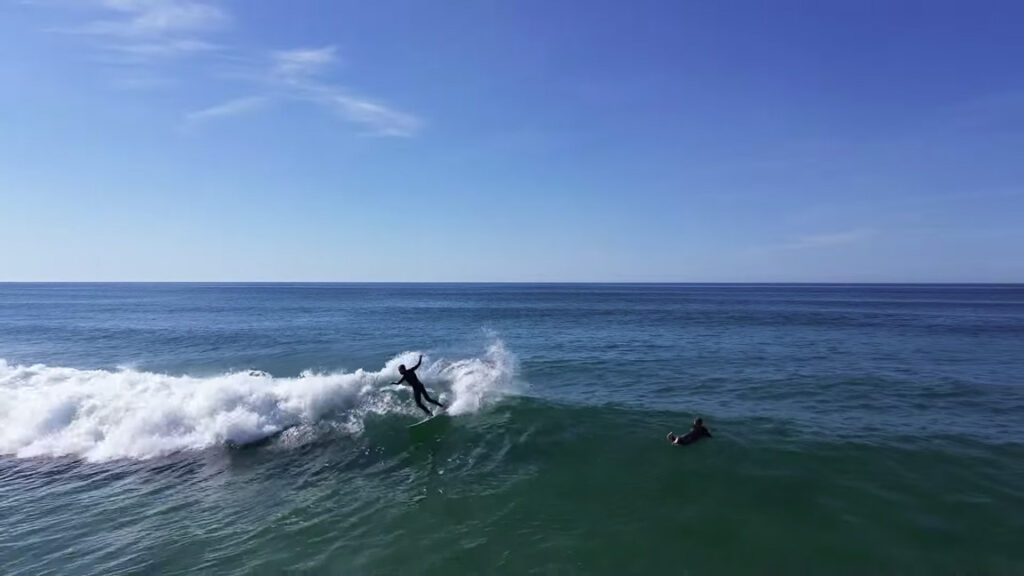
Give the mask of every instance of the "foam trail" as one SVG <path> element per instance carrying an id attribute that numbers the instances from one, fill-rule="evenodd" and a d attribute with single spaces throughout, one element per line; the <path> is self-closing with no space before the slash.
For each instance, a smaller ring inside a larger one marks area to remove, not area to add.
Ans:
<path id="1" fill-rule="evenodd" d="M 13 366 L 0 359 L 0 454 L 27 457 L 72 455 L 96 461 L 117 458 L 148 458 L 182 450 L 195 450 L 226 443 L 246 444 L 294 427 L 329 420 L 357 434 L 367 413 L 417 412 L 405 390 L 401 396 L 386 383 L 398 378 L 397 365 L 415 361 L 416 352 L 406 352 L 388 361 L 381 370 L 323 374 L 306 373 L 296 378 L 277 378 L 256 372 L 240 372 L 205 378 L 160 374 L 127 369 L 108 371 L 44 366 Z M 422 374 L 429 389 L 448 389 L 451 414 L 471 413 L 512 390 L 515 362 L 499 341 L 491 345 L 484 358 L 425 363 Z"/>

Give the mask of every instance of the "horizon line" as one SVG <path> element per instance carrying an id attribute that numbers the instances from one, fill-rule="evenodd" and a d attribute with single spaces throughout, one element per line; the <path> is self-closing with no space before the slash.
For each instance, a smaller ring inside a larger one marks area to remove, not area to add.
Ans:
<path id="1" fill-rule="evenodd" d="M 154 281 L 146 280 L 42 281 L 28 280 L 0 280 L 0 285 L 203 285 L 586 285 L 715 286 L 912 286 L 1024 286 L 1024 281 L 880 281 L 871 282 L 867 281 L 329 281 L 247 280 L 158 280 Z"/>

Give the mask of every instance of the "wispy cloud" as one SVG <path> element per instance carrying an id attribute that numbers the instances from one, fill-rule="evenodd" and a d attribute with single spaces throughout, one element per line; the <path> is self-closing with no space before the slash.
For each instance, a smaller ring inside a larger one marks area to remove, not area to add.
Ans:
<path id="1" fill-rule="evenodd" d="M 263 100 L 277 99 L 314 104 L 342 120 L 363 127 L 369 135 L 393 137 L 412 137 L 421 129 L 423 122 L 418 117 L 354 93 L 349 89 L 327 82 L 323 78 L 337 59 L 335 46 L 325 46 L 318 48 L 305 48 L 270 52 L 268 70 L 258 76 L 263 79 L 265 93 L 254 97 Z M 232 105 L 233 101 L 207 109 L 214 110 Z M 188 114 L 186 118 L 191 118 L 202 110 Z"/>
<path id="2" fill-rule="evenodd" d="M 326 46 L 321 48 L 274 51 L 271 55 L 273 73 L 283 79 L 302 79 L 317 75 L 336 62 L 336 46 Z"/>
<path id="3" fill-rule="evenodd" d="M 776 255 L 781 252 L 822 250 L 853 245 L 867 241 L 878 234 L 877 230 L 869 228 L 861 228 L 842 231 L 818 234 L 799 236 L 783 242 L 757 245 L 749 247 L 747 252 L 753 255 L 766 256 L 772 254 Z"/>
<path id="4" fill-rule="evenodd" d="M 259 96 L 234 99 L 218 105 L 191 112 L 186 115 L 186 122 L 189 124 L 194 124 L 210 120 L 242 115 L 256 111 L 265 106 L 268 102 L 267 98 Z"/>
<path id="5" fill-rule="evenodd" d="M 149 91 L 159 89 L 165 89 L 178 83 L 172 78 L 164 75 L 156 74 L 142 70 L 137 71 L 129 71 L 119 75 L 111 80 L 111 86 L 119 90 L 132 91 Z"/>
<path id="6" fill-rule="evenodd" d="M 150 90 L 183 84 L 181 70 L 173 69 L 184 62 L 188 64 L 192 73 L 207 70 L 214 56 L 222 60 L 231 52 L 218 40 L 218 35 L 232 25 L 231 15 L 214 0 L 34 0 L 22 3 L 26 10 L 46 11 L 56 23 L 43 29 L 47 32 L 76 37 L 81 46 L 78 56 L 99 67 L 112 88 L 131 91 Z"/>
<path id="7" fill-rule="evenodd" d="M 114 45 L 109 45 L 110 50 L 142 58 L 187 55 L 217 50 L 221 48 L 217 44 L 195 39 L 171 39 L 159 42 L 142 42 Z"/>
<path id="8" fill-rule="evenodd" d="M 82 24 L 57 30 L 62 32 L 86 36 L 95 39 L 99 49 L 138 60 L 170 57 L 214 50 L 220 47 L 209 40 L 211 35 L 227 27 L 231 22 L 230 14 L 214 4 L 195 0 L 90 0 L 85 6 L 88 19 Z"/>
<path id="9" fill-rule="evenodd" d="M 803 236 L 798 238 L 793 241 L 775 246 L 779 249 L 795 250 L 819 248 L 853 244 L 866 240 L 875 235 L 876 231 L 872 229 L 857 229 L 845 231 L 814 235 Z"/>
<path id="10" fill-rule="evenodd" d="M 87 38 L 111 76 L 115 88 L 136 90 L 175 86 L 184 89 L 197 74 L 209 73 L 218 84 L 239 84 L 231 89 L 248 95 L 184 113 L 182 119 L 187 128 L 212 121 L 257 111 L 275 100 L 316 106 L 332 116 L 362 129 L 364 133 L 377 136 L 408 137 L 415 135 L 423 127 L 423 121 L 413 114 L 399 110 L 331 80 L 331 73 L 338 61 L 338 51 L 335 45 L 306 47 L 257 53 L 233 49 L 215 36 L 233 25 L 232 15 L 215 0 L 78 0 L 74 3 L 61 0 L 45 1 L 50 8 L 63 8 L 80 22 L 57 30 Z M 188 76 L 172 65 L 188 58 Z M 236 67 L 230 75 L 214 72 L 225 64 Z M 249 68 L 248 73 L 239 73 L 238 67 Z"/>
<path id="11" fill-rule="evenodd" d="M 321 103 L 332 108 L 339 116 L 350 122 L 360 124 L 369 129 L 373 135 L 383 136 L 406 137 L 414 136 L 422 126 L 422 121 L 414 116 L 359 97 L 336 91 Z"/>
<path id="12" fill-rule="evenodd" d="M 228 14 L 217 6 L 208 3 L 189 0 L 100 0 L 100 6 L 110 13 L 109 18 L 92 21 L 81 29 L 85 32 L 129 38 L 178 38 L 208 32 L 222 27 L 231 22 Z"/>

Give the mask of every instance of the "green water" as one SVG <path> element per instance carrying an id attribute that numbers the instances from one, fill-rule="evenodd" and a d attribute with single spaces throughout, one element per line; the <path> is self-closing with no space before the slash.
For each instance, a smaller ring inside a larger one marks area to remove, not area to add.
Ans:
<path id="1" fill-rule="evenodd" d="M 1024 575 L 1024 339 L 1024 288 L 1000 286 L 897 286 L 343 285 L 0 285 L 0 575 L 226 574 L 821 574 Z M 420 377 L 448 405 L 452 416 L 409 429 L 421 416 L 405 386 L 392 386 L 399 363 L 413 363 L 424 352 Z M 684 448 L 668 444 L 666 432 L 682 433 L 699 414 L 715 436 Z"/>
<path id="2" fill-rule="evenodd" d="M 33 549 L 36 554 L 6 559 L 5 573 L 191 573 L 270 573 L 292 570 L 353 574 L 454 573 L 619 574 L 623 573 L 738 574 L 776 573 L 1013 574 L 1024 571 L 1024 557 L 1019 548 L 1024 497 L 1005 476 L 1007 470 L 1023 473 L 1021 448 L 982 449 L 967 443 L 895 446 L 814 441 L 762 422 L 721 422 L 715 438 L 687 448 L 672 447 L 661 437 L 676 414 L 608 408 L 574 408 L 513 399 L 485 413 L 409 431 L 405 422 L 386 417 L 368 422 L 364 437 L 282 435 L 260 445 L 133 464 L 3 461 L 4 549 Z"/>

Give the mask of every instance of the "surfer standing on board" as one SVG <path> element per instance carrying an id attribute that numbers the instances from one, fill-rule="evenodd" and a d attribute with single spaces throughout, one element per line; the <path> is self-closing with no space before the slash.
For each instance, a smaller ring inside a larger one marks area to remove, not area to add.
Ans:
<path id="1" fill-rule="evenodd" d="M 674 445 L 687 445 L 697 441 L 703 438 L 712 438 L 711 433 L 703 424 L 702 418 L 696 418 L 692 427 L 689 432 L 682 436 L 677 436 L 671 432 L 667 435 L 667 439 Z"/>
<path id="2" fill-rule="evenodd" d="M 391 384 L 396 385 L 406 382 L 412 387 L 415 401 L 418 406 L 430 416 L 433 416 L 432 412 L 422 404 L 421 397 L 425 397 L 428 402 L 443 408 L 443 404 L 430 397 L 421 381 L 418 378 L 415 372 L 420 366 L 422 362 L 422 355 L 420 355 L 417 364 L 408 370 L 404 364 L 400 365 L 398 369 L 403 378 L 398 381 Z"/>

